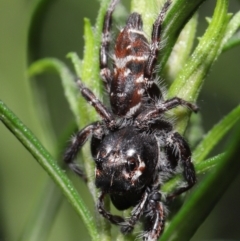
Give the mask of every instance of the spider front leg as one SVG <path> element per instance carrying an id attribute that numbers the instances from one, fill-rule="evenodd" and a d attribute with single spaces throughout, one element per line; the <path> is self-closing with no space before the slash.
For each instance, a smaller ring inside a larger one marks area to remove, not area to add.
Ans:
<path id="1" fill-rule="evenodd" d="M 71 170 L 81 177 L 85 181 L 87 181 L 87 178 L 83 171 L 74 161 L 74 160 L 77 155 L 77 154 L 81 148 L 89 138 L 92 134 L 100 139 L 102 135 L 103 131 L 101 126 L 99 122 L 97 122 L 87 126 L 76 134 L 72 139 L 64 154 L 64 162 L 68 165 Z"/>
<path id="2" fill-rule="evenodd" d="M 108 66 L 108 55 L 109 47 L 111 39 L 110 37 L 110 33 L 112 22 L 112 14 L 118 1 L 119 0 L 112 0 L 108 9 L 105 15 L 104 20 L 102 33 L 102 37 L 100 51 L 100 56 L 99 54 L 100 62 L 100 74 L 104 82 L 105 87 L 108 92 L 110 92 L 110 83 L 112 79 L 112 75 L 111 71 Z"/>
<path id="3" fill-rule="evenodd" d="M 96 122 L 87 126 L 76 134 L 69 145 L 65 152 L 64 157 L 64 161 L 72 170 L 86 181 L 87 179 L 85 175 L 82 170 L 78 167 L 76 163 L 74 163 L 74 160 L 81 147 L 82 147 L 89 138 L 92 135 L 96 137 L 97 139 L 101 139 L 104 133 L 103 127 L 101 123 L 100 122 Z M 86 101 L 94 107 L 96 111 L 101 117 L 105 123 L 109 128 L 113 127 L 115 123 L 114 119 L 112 115 L 109 111 L 103 104 L 94 94 L 91 90 L 84 86 L 84 85 L 80 79 L 78 79 L 76 83 L 82 95 L 86 100 Z"/>
<path id="4" fill-rule="evenodd" d="M 196 176 L 194 166 L 191 159 L 191 152 L 189 147 L 187 143 L 179 133 L 175 132 L 174 133 L 170 133 L 166 139 L 166 149 L 167 153 L 178 159 L 181 163 L 183 167 L 183 176 L 187 183 L 187 186 L 180 187 L 180 188 L 175 191 L 171 194 L 167 196 L 167 200 L 169 200 L 169 201 L 173 199 L 177 196 L 190 189 L 196 182 Z"/>
<path id="5" fill-rule="evenodd" d="M 102 192 L 101 193 L 98 200 L 97 207 L 99 212 L 102 216 L 108 220 L 113 224 L 121 226 L 121 232 L 125 234 L 128 233 L 130 233 L 133 229 L 135 225 L 140 218 L 142 214 L 146 201 L 148 197 L 148 193 L 146 191 L 144 194 L 140 202 L 133 210 L 131 214 L 131 216 L 127 221 L 123 218 L 119 216 L 115 215 L 113 215 L 104 208 L 104 198 L 105 194 L 106 193 Z"/>
<path id="6" fill-rule="evenodd" d="M 100 196 L 99 196 L 97 205 L 98 211 L 102 216 L 108 220 L 113 224 L 117 225 L 121 225 L 125 222 L 124 218 L 121 217 L 116 215 L 113 215 L 104 208 L 104 199 L 105 193 L 103 192 L 101 192 Z"/>
<path id="7" fill-rule="evenodd" d="M 162 205 L 160 202 L 161 198 L 161 194 L 157 190 L 159 189 L 159 185 L 156 189 L 156 187 L 152 190 L 149 189 L 151 188 L 147 188 L 142 197 L 141 201 L 134 208 L 131 213 L 131 215 L 129 219 L 124 224 L 121 230 L 124 233 L 130 233 L 143 214 L 148 215 L 146 219 L 150 218 L 151 219 L 144 222 L 148 224 L 146 228 L 144 229 L 148 231 L 147 232 L 144 236 L 144 240 L 157 240 L 157 239 L 163 231 L 164 225 L 164 214 Z"/>

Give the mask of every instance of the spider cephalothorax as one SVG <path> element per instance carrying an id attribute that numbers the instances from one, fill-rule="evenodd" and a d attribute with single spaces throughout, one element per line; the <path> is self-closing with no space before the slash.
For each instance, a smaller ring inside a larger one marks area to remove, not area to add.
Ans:
<path id="1" fill-rule="evenodd" d="M 183 175 L 187 183 L 166 197 L 171 199 L 192 187 L 196 181 L 194 167 L 191 160 L 191 152 L 187 143 L 180 134 L 174 131 L 172 124 L 163 116 L 165 112 L 180 105 L 188 108 L 195 112 L 199 110 L 197 106 L 177 97 L 168 100 L 164 100 L 161 90 L 156 83 L 155 69 L 158 55 L 163 21 L 166 12 L 170 5 L 170 0 L 165 3 L 153 26 L 150 44 L 142 30 L 142 18 L 138 13 L 132 13 L 128 19 L 126 25 L 117 36 L 113 58 L 113 72 L 108 66 L 108 53 L 110 42 L 110 34 L 113 11 L 118 0 L 112 0 L 105 16 L 103 27 L 102 41 L 100 51 L 100 73 L 109 96 L 111 108 L 105 107 L 102 102 L 97 99 L 95 95 L 78 80 L 77 84 L 83 97 L 93 106 L 102 119 L 87 126 L 76 134 L 66 151 L 64 159 L 71 169 L 85 179 L 83 172 L 74 161 L 78 151 L 91 136 L 91 152 L 96 165 L 95 170 L 96 187 L 101 191 L 97 206 L 100 213 L 112 223 L 120 226 L 123 233 L 131 232 L 138 221 L 142 216 L 144 221 L 143 240 L 157 240 L 164 228 L 165 214 L 162 202 L 162 196 L 160 192 L 160 187 L 166 176 L 173 174 L 179 163 L 183 168 Z M 123 210 L 134 206 L 130 218 L 126 219 L 119 216 L 113 215 L 104 209 L 103 201 L 105 195 L 109 195 L 116 209 Z"/>

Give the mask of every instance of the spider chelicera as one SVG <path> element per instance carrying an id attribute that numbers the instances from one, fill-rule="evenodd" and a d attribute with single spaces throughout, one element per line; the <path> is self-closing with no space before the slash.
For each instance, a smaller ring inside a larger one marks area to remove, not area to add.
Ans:
<path id="1" fill-rule="evenodd" d="M 180 134 L 173 130 L 173 125 L 164 116 L 165 112 L 178 106 L 184 106 L 195 112 L 199 110 L 197 106 L 177 97 L 165 100 L 157 83 L 156 72 L 156 66 L 161 36 L 163 19 L 170 5 L 170 0 L 167 0 L 153 25 L 150 44 L 142 29 L 142 19 L 140 14 L 132 13 L 129 17 L 124 28 L 120 32 L 117 37 L 113 56 L 113 71 L 108 66 L 108 54 L 110 42 L 110 32 L 113 12 L 118 0 L 112 0 L 105 15 L 99 56 L 100 60 L 100 74 L 110 100 L 110 109 L 106 107 L 94 94 L 91 90 L 84 86 L 81 80 L 77 80 L 77 85 L 82 95 L 95 109 L 102 120 L 92 123 L 81 130 L 75 135 L 65 153 L 64 160 L 73 171 L 86 180 L 84 173 L 74 161 L 77 154 L 86 141 L 91 137 L 91 153 L 96 165 L 95 172 L 96 187 L 101 191 L 97 204 L 98 212 L 112 223 L 120 226 L 123 233 L 130 233 L 138 221 L 142 217 L 144 229 L 143 240 L 157 240 L 164 228 L 165 214 L 160 188 L 166 177 L 174 174 L 179 163 L 183 168 L 183 174 L 186 184 L 167 196 L 165 199 L 169 200 L 186 191 L 192 187 L 196 181 L 195 173 L 191 158 L 191 152 L 187 143 Z M 130 217 L 126 219 L 108 212 L 104 207 L 104 195 L 109 195 L 114 206 L 121 211 L 133 207 Z"/>

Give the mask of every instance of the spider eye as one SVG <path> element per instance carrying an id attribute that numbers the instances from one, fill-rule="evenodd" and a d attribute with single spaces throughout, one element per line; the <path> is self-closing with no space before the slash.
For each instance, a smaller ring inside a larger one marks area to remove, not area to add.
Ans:
<path id="1" fill-rule="evenodd" d="M 136 169 L 137 165 L 137 160 L 133 157 L 129 157 L 127 160 L 127 167 L 129 171 L 134 171 Z"/>

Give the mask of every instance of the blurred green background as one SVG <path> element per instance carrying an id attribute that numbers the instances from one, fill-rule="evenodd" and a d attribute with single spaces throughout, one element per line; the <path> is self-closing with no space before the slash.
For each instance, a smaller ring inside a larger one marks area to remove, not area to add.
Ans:
<path id="1" fill-rule="evenodd" d="M 50 75 L 30 81 L 27 77 L 27 68 L 29 61 L 45 57 L 57 57 L 66 63 L 72 68 L 69 60 L 65 57 L 68 52 L 75 51 L 81 56 L 83 51 L 83 18 L 88 16 L 94 24 L 99 4 L 96 0 L 59 0 L 45 1 L 40 12 L 36 15 L 34 28 L 31 33 L 31 47 L 28 43 L 30 24 L 37 1 L 21 0 L 0 0 L 0 97 L 32 131 L 42 142 L 46 148 L 54 153 L 53 144 L 44 134 L 42 123 L 37 114 L 40 110 L 36 108 L 40 100 L 37 95 L 41 94 L 42 99 L 49 107 L 52 123 L 52 132 L 56 135 L 56 140 L 64 135 L 64 131 L 74 119 L 65 100 L 58 76 Z M 48 179 L 47 175 L 33 158 L 10 132 L 0 123 L 0 240 L 13 241 L 19 238 L 28 219 L 34 211 Z M 239 104 L 240 96 L 240 47 L 236 47 L 222 54 L 214 66 L 206 81 L 198 101 L 201 111 L 204 130 L 208 130 L 231 110 Z M 240 223 L 240 174 L 213 210 L 206 221 L 199 229 L 192 241 L 203 240 L 240 240 L 240 233 L 239 229 Z M 54 223 L 48 240 L 54 241 L 77 240 L 89 240 L 85 227 L 76 215 L 67 201 L 63 200 L 58 214 Z M 211 16 L 216 2 L 207 0 L 199 10 L 199 23 L 197 36 L 201 36 L 207 26 L 204 16 Z M 240 10 L 240 1 L 230 0 L 230 12 L 234 13 Z M 89 203 L 89 197 L 84 195 L 88 190 L 77 180 L 75 184 L 79 185 L 79 190 L 83 195 L 85 201 Z M 214 153 L 223 152 L 225 143 L 231 136 L 229 134 Z M 124 0 L 124 5 L 129 9 L 129 2 Z M 93 205 L 91 201 L 89 205 L 93 210 Z M 30 46 L 31 52 L 27 52 Z M 33 91 L 33 86 L 37 92 Z"/>

